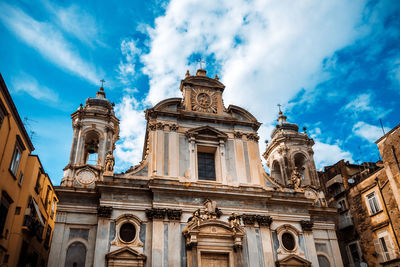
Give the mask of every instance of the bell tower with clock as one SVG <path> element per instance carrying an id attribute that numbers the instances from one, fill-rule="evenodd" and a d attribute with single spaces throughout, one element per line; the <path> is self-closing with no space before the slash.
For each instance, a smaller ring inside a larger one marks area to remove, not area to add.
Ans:
<path id="1" fill-rule="evenodd" d="M 103 86 L 101 86 L 95 97 L 89 97 L 86 101 L 84 106 L 81 104 L 79 108 L 71 115 L 73 130 L 73 138 L 69 161 L 68 165 L 64 169 L 64 174 L 61 182 L 61 186 L 72 187 L 93 187 L 96 180 L 101 180 L 104 175 L 112 175 L 113 172 L 114 160 L 113 152 L 115 147 L 115 143 L 118 139 L 119 131 L 119 122 L 114 113 L 113 104 L 106 98 Z"/>

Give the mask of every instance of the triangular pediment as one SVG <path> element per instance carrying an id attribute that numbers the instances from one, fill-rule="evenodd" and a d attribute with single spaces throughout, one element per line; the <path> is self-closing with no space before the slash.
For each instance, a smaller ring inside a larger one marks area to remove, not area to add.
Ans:
<path id="1" fill-rule="evenodd" d="M 276 262 L 276 265 L 279 266 L 291 267 L 302 266 L 311 266 L 311 262 L 297 255 L 293 254 L 290 255 Z"/>
<path id="2" fill-rule="evenodd" d="M 213 137 L 219 139 L 227 139 L 227 134 L 218 130 L 217 129 L 210 126 L 203 126 L 201 127 L 195 128 L 187 131 L 187 135 L 189 136 L 202 137 Z"/>
<path id="3" fill-rule="evenodd" d="M 124 247 L 122 248 L 117 250 L 109 253 L 105 256 L 108 260 L 112 259 L 123 260 L 121 259 L 128 260 L 142 260 L 142 261 L 146 260 L 146 256 L 143 254 L 138 253 L 138 252 L 133 249 L 129 247 Z"/>

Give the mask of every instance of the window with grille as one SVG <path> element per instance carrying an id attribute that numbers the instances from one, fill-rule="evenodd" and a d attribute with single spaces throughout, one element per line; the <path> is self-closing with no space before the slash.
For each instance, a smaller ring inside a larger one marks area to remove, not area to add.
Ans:
<path id="1" fill-rule="evenodd" d="M 375 193 L 374 193 L 367 195 L 367 199 L 370 209 L 371 215 L 378 213 L 381 210 L 378 203 L 377 198 Z"/>
<path id="2" fill-rule="evenodd" d="M 215 164 L 215 157 L 214 153 L 200 152 L 197 153 L 198 167 L 198 178 L 199 180 L 203 180 L 216 181 Z"/>

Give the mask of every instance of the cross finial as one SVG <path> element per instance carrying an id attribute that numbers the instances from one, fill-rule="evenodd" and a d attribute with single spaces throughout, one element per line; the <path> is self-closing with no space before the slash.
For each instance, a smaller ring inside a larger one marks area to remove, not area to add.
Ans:
<path id="1" fill-rule="evenodd" d="M 106 82 L 103 78 L 101 81 L 100 79 L 101 85 L 102 89 L 103 88 L 103 84 Z"/>
<path id="2" fill-rule="evenodd" d="M 279 109 L 279 113 L 281 113 L 281 104 L 277 104 L 277 105 Z"/>
<path id="3" fill-rule="evenodd" d="M 205 62 L 202 58 L 198 58 L 200 59 L 197 59 L 198 64 L 199 62 L 200 68 L 201 70 L 202 68 L 202 63 L 206 63 Z"/>

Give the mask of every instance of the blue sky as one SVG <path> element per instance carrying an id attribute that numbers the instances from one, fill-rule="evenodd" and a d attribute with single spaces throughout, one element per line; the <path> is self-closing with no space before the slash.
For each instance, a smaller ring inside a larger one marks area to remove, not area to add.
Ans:
<path id="1" fill-rule="evenodd" d="M 73 1 L 21 0 L 17 1 L 0 1 L 0 70 L 22 118 L 26 118 L 28 131 L 33 131 L 33 142 L 45 168 L 55 184 L 60 184 L 63 168 L 67 165 L 72 138 L 70 115 L 88 97 L 93 97 L 104 77 L 107 97 L 116 104 L 117 115 L 121 120 L 121 132 L 115 153 L 117 170 L 122 171 L 140 162 L 145 126 L 143 110 L 168 97 L 181 97 L 178 86 L 187 69 L 193 74 L 198 66 L 197 59 L 204 58 L 209 77 L 217 74 L 226 86 L 224 94 L 225 105 L 234 104 L 244 107 L 254 114 L 263 124 L 259 131 L 262 140 L 268 139 L 277 115 L 277 103 L 281 104 L 289 120 L 307 128 L 316 143 L 314 147 L 317 169 L 344 158 L 353 162 L 376 161 L 380 157 L 374 141 L 383 134 L 378 119 L 382 119 L 386 131 L 399 124 L 400 62 L 400 1 L 349 1 L 248 1 L 236 0 L 216 1 L 212 0 L 200 1 Z M 264 142 L 260 142 L 261 154 L 265 148 Z"/>

